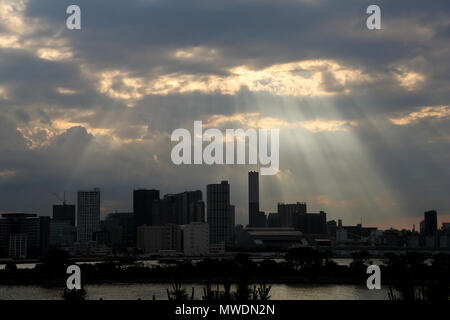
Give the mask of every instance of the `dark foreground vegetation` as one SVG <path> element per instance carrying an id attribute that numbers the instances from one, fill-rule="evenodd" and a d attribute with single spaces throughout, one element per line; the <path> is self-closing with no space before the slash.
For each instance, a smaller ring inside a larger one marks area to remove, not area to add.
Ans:
<path id="1" fill-rule="evenodd" d="M 284 261 L 278 262 L 268 259 L 257 262 L 251 260 L 247 254 L 238 254 L 232 259 L 212 259 L 206 258 L 194 264 L 187 260 L 180 261 L 164 265 L 145 266 L 139 262 L 126 262 L 118 260 L 112 260 L 94 264 L 80 264 L 83 284 L 166 282 L 172 283 L 172 288 L 168 288 L 168 298 L 177 300 L 193 298 L 193 293 L 188 293 L 181 284 L 192 282 L 205 284 L 203 295 L 206 299 L 228 299 L 240 297 L 264 299 L 269 296 L 270 287 L 266 283 L 354 284 L 365 285 L 368 277 L 367 266 L 371 264 L 370 255 L 365 251 L 353 253 L 353 260 L 349 266 L 338 265 L 332 260 L 330 251 L 320 251 L 310 248 L 297 248 L 289 251 L 286 255 Z M 399 299 L 416 300 L 448 300 L 450 281 L 450 255 L 438 254 L 427 256 L 421 253 L 412 252 L 400 255 L 387 254 L 384 264 L 380 266 L 382 286 L 389 287 L 389 298 L 393 300 Z M 33 269 L 17 269 L 14 264 L 8 264 L 5 269 L 0 271 L 0 284 L 15 285 L 44 285 L 65 286 L 67 277 L 66 268 L 70 264 L 68 253 L 56 250 L 51 252 Z M 242 289 L 234 292 L 230 289 L 231 283 Z M 66 294 L 70 297 L 70 292 Z"/>

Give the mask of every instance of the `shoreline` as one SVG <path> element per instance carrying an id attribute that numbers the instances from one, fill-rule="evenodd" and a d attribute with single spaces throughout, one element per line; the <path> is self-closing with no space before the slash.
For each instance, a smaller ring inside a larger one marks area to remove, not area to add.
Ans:
<path id="1" fill-rule="evenodd" d="M 288 277 L 284 276 L 271 279 L 264 277 L 247 277 L 249 285 L 264 283 L 268 285 L 275 284 L 279 284 L 318 285 L 366 285 L 366 278 L 356 277 L 347 277 L 317 276 L 316 277 L 304 276 Z M 206 285 L 209 280 L 202 277 L 187 277 L 174 279 L 176 277 L 165 277 L 163 278 L 152 278 L 134 279 L 116 278 L 112 279 L 104 278 L 100 278 L 93 280 L 84 281 L 85 285 L 120 284 L 140 284 L 165 283 L 169 284 L 175 281 L 182 284 L 196 283 Z M 61 279 L 47 279 L 43 281 L 40 279 L 30 280 L 32 279 L 23 279 L 23 281 L 17 281 L 17 279 L 12 279 L 9 281 L 0 281 L 0 286 L 29 286 L 60 287 L 64 287 L 66 282 L 66 278 Z M 217 284 L 222 285 L 226 280 L 232 284 L 238 284 L 241 278 L 235 276 L 226 278 L 222 277 L 211 277 L 210 282 L 215 285 Z M 388 279 L 384 279 L 384 285 L 390 285 L 393 283 Z"/>

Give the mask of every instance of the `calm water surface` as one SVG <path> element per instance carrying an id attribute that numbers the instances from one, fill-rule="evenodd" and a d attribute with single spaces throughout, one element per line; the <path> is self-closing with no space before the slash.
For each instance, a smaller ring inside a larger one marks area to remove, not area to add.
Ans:
<path id="1" fill-rule="evenodd" d="M 387 291 L 385 287 L 380 290 L 368 290 L 365 286 L 347 285 L 313 285 L 273 284 L 270 293 L 272 300 L 341 300 L 345 299 L 354 300 L 383 300 L 387 299 Z M 86 288 L 89 300 L 106 299 L 134 300 L 138 299 L 147 300 L 153 299 L 153 295 L 158 300 L 167 299 L 166 289 L 171 288 L 171 284 L 157 283 L 151 283 L 147 284 L 117 284 L 87 285 Z M 61 299 L 62 288 L 33 286 L 6 286 L 0 285 L 0 300 L 52 300 Z M 194 288 L 194 294 L 196 299 L 202 299 L 204 285 L 200 284 L 185 284 L 184 286 L 190 295 L 193 286 Z"/>
<path id="2" fill-rule="evenodd" d="M 387 299 L 387 291 L 385 287 L 380 290 L 368 290 L 365 286 L 349 285 L 319 285 L 273 284 L 270 294 L 272 300 L 341 300 L 345 299 L 356 300 L 383 300 Z M 167 298 L 166 288 L 171 288 L 171 284 L 157 283 L 147 283 L 145 284 L 118 284 L 86 285 L 88 299 L 95 300 L 102 298 L 106 300 L 110 299 L 133 300 L 139 299 L 146 300 L 155 298 L 159 300 Z M 0 285 L 0 300 L 32 299 L 43 300 L 50 300 L 61 299 L 62 288 L 34 286 L 8 286 Z M 190 295 L 193 286 L 195 299 L 202 299 L 204 285 L 197 283 L 192 284 L 185 284 L 184 286 Z M 340 265 L 348 265 L 353 259 L 339 258 L 335 258 L 334 261 Z M 34 268 L 35 264 L 32 263 L 28 264 L 16 264 L 19 269 Z M 149 266 L 158 264 L 158 260 L 150 260 L 146 261 L 142 261 L 144 265 Z M 383 260 L 373 259 L 373 263 L 377 264 L 381 264 Z M 0 265 L 0 269 L 4 269 L 4 265 Z M 98 263 L 96 262 L 86 262 L 89 263 Z"/>

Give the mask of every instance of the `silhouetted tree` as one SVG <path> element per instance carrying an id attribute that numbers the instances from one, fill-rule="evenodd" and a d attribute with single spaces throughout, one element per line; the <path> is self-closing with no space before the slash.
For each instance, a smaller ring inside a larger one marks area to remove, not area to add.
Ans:
<path id="1" fill-rule="evenodd" d="M 450 274 L 450 261 L 447 255 L 438 255 L 434 257 L 431 266 L 426 265 L 426 257 L 423 253 L 409 252 L 404 255 L 396 255 L 390 254 L 386 263 L 388 267 L 388 271 L 393 281 L 393 286 L 400 294 L 399 298 L 390 291 L 389 299 L 418 300 L 427 300 L 431 301 L 442 300 L 448 300 L 449 296 Z"/>
<path id="2" fill-rule="evenodd" d="M 46 272 L 51 272 L 57 274 L 65 273 L 69 260 L 70 256 L 68 252 L 64 250 L 58 249 L 53 249 L 46 253 L 42 260 L 42 264 L 37 264 L 35 268 L 38 270 L 42 270 Z"/>
<path id="3" fill-rule="evenodd" d="M 63 298 L 64 300 L 73 301 L 77 301 L 86 300 L 86 298 L 87 294 L 85 289 L 84 288 L 80 289 L 71 289 L 65 288 L 63 294 Z"/>
<path id="4" fill-rule="evenodd" d="M 287 254 L 285 255 L 285 259 L 288 263 L 293 265 L 296 269 L 307 267 L 320 267 L 324 265 L 324 262 L 328 260 L 328 253 L 323 253 L 319 251 L 309 247 L 299 247 L 295 248 L 289 250 Z"/>
<path id="5" fill-rule="evenodd" d="M 5 270 L 12 272 L 13 272 L 17 271 L 17 266 L 16 264 L 12 262 L 8 262 L 5 266 Z"/>
<path id="6" fill-rule="evenodd" d="M 183 288 L 180 282 L 172 282 L 172 290 L 166 289 L 167 293 L 168 299 L 169 300 L 181 301 L 188 300 L 189 297 L 187 293 L 186 289 Z M 192 288 L 191 300 L 195 299 L 194 298 L 194 288 Z"/>

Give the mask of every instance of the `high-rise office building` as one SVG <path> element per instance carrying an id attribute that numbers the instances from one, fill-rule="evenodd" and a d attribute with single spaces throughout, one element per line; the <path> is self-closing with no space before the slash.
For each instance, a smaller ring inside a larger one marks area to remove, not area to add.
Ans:
<path id="1" fill-rule="evenodd" d="M 235 221 L 235 206 L 233 205 L 229 205 L 228 208 L 227 221 L 226 219 L 227 227 L 227 231 L 225 244 L 229 247 L 234 247 L 235 241 L 234 237 Z"/>
<path id="2" fill-rule="evenodd" d="M 202 192 L 199 190 L 195 190 L 197 191 L 184 192 L 183 201 L 183 205 L 185 212 L 184 216 L 186 217 L 186 223 L 197 222 L 204 222 L 204 204 L 202 196 Z M 202 211 L 203 208 L 203 213 Z"/>
<path id="3" fill-rule="evenodd" d="M 153 202 L 160 199 L 160 194 L 159 190 L 151 189 L 152 190 L 144 189 L 137 189 L 139 190 L 134 190 L 133 195 L 133 211 L 136 227 L 143 225 L 153 225 L 152 216 Z"/>
<path id="4" fill-rule="evenodd" d="M 205 222 L 205 204 L 203 200 L 199 200 L 190 204 L 191 208 L 190 213 L 190 223 L 195 222 Z"/>
<path id="5" fill-rule="evenodd" d="M 424 212 L 424 232 L 426 236 L 431 235 L 429 236 L 434 235 L 437 231 L 437 213 L 435 210 L 432 210 Z"/>
<path id="6" fill-rule="evenodd" d="M 106 221 L 111 221 L 113 222 L 122 228 L 122 246 L 131 247 L 136 245 L 136 229 L 133 212 L 116 212 L 110 214 L 106 217 Z"/>
<path id="7" fill-rule="evenodd" d="M 210 244 L 224 244 L 227 246 L 234 246 L 234 217 L 235 213 L 234 206 L 230 205 L 230 186 L 227 181 L 223 181 L 219 184 L 211 184 L 207 185 L 207 222 L 210 227 Z"/>
<path id="8" fill-rule="evenodd" d="M 251 170 L 248 174 L 248 189 L 249 205 L 248 209 L 249 215 L 249 227 L 257 227 L 261 228 L 266 227 L 267 221 L 265 213 L 259 210 L 259 173 Z"/>
<path id="9" fill-rule="evenodd" d="M 179 203 L 177 197 L 167 196 L 167 195 L 162 199 L 154 200 L 152 204 L 152 224 L 150 225 L 156 226 L 160 226 L 168 224 L 177 224 L 177 216 L 179 216 L 177 210 L 182 210 L 179 207 Z"/>
<path id="10" fill-rule="evenodd" d="M 255 171 L 249 171 L 248 174 L 248 194 L 249 206 L 248 210 L 249 214 L 249 227 L 259 227 L 259 223 L 258 219 L 259 215 L 259 173 Z"/>
<path id="11" fill-rule="evenodd" d="M 298 228 L 298 216 L 306 214 L 307 210 L 306 203 L 298 202 L 294 204 L 290 204 L 278 203 L 278 216 L 280 225 L 281 227 Z"/>
<path id="12" fill-rule="evenodd" d="M 188 191 L 176 194 L 168 194 L 164 196 L 164 200 L 170 201 L 175 207 L 175 224 L 180 225 L 188 224 L 195 221 L 204 222 L 204 220 L 200 221 L 202 213 L 198 211 L 202 209 L 201 204 L 198 204 L 198 202 L 202 202 L 202 193 L 199 189 L 195 191 Z"/>
<path id="13" fill-rule="evenodd" d="M 8 256 L 14 258 L 36 257 L 41 254 L 41 234 L 40 230 L 41 224 L 41 219 L 36 214 L 20 213 L 3 213 L 0 222 L 0 256 Z"/>
<path id="14" fill-rule="evenodd" d="M 77 240 L 82 243 L 93 241 L 93 233 L 99 230 L 100 218 L 100 189 L 96 188 L 92 190 L 84 190 L 78 191 L 77 200 L 77 207 L 78 211 L 77 218 L 77 231 L 78 235 Z"/>
<path id="15" fill-rule="evenodd" d="M 41 255 L 45 255 L 49 250 L 50 238 L 50 224 L 51 220 L 49 216 L 41 216 L 39 217 L 40 229 L 40 251 Z"/>
<path id="16" fill-rule="evenodd" d="M 58 221 L 69 221 L 72 226 L 76 226 L 75 225 L 76 210 L 75 205 L 69 205 L 64 203 L 64 204 L 57 205 L 53 205 L 53 220 Z"/>
<path id="17" fill-rule="evenodd" d="M 297 229 L 304 234 L 315 235 L 327 235 L 327 227 L 326 214 L 324 211 L 320 211 L 320 213 L 311 213 L 299 214 L 297 217 Z"/>

